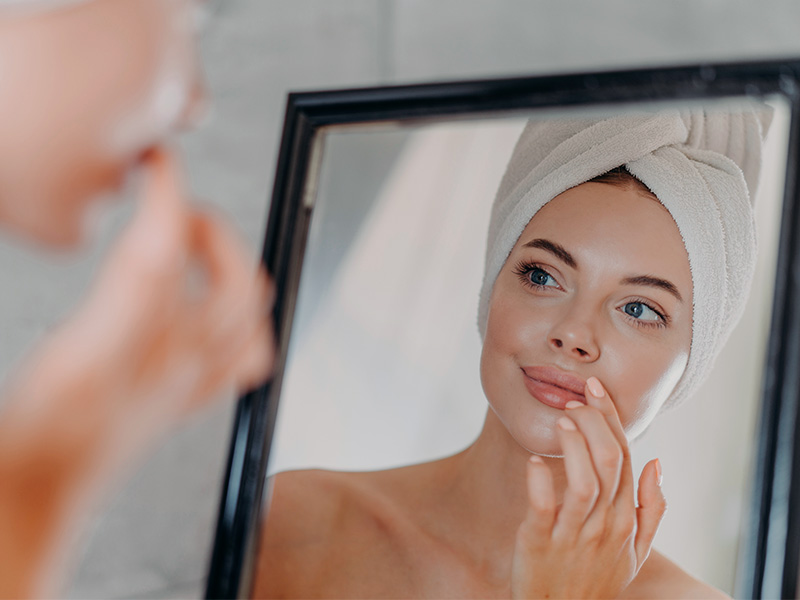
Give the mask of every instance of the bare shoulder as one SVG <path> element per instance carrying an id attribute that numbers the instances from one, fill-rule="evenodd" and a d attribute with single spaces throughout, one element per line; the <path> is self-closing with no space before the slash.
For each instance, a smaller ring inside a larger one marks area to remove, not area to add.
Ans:
<path id="1" fill-rule="evenodd" d="M 262 526 L 260 545 L 260 556 L 270 556 L 285 553 L 294 549 L 307 553 L 325 541 L 330 539 L 332 533 L 338 526 L 343 508 L 346 506 L 347 482 L 342 473 L 315 469 L 283 472 L 273 476 L 269 481 L 270 499 L 265 520 Z"/>
<path id="2" fill-rule="evenodd" d="M 281 473 L 270 479 L 271 500 L 262 529 L 256 565 L 253 597 L 316 597 L 323 590 L 330 595 L 347 595 L 355 572 L 373 563 L 390 564 L 396 559 L 396 542 L 398 529 L 404 529 L 403 519 L 391 495 L 385 493 L 387 477 L 384 472 L 357 473 L 320 470 L 301 470 Z"/>
<path id="3" fill-rule="evenodd" d="M 730 599 L 725 593 L 693 577 L 676 564 L 658 552 L 653 550 L 635 579 L 625 592 L 625 598 L 701 599 L 705 600 Z"/>
<path id="4" fill-rule="evenodd" d="M 337 514 L 342 504 L 341 484 L 335 473 L 319 470 L 305 470 L 280 473 L 270 478 L 269 485 L 270 495 L 269 506 L 261 530 L 254 579 L 253 598 L 280 597 L 292 590 L 297 580 L 298 565 L 305 564 L 310 567 L 319 561 L 326 550 L 326 544 L 336 526 Z"/>

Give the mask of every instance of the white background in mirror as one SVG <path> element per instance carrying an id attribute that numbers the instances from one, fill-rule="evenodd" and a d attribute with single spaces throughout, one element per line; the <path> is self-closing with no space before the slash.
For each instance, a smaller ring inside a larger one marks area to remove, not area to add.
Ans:
<path id="1" fill-rule="evenodd" d="M 476 319 L 490 207 L 500 179 L 525 119 L 499 119 L 434 125 L 389 132 L 361 131 L 329 133 L 326 139 L 317 200 L 303 272 L 269 473 L 302 468 L 372 470 L 426 461 L 460 451 L 477 437 L 487 408 L 479 380 L 480 341 Z M 784 104 L 776 104 L 756 206 L 759 238 L 759 264 L 745 316 L 725 348 L 712 375 L 694 399 L 660 417 L 632 447 L 637 476 L 647 459 L 661 457 L 669 510 L 654 545 L 694 575 L 731 593 L 742 517 L 751 493 L 746 489 L 753 451 L 757 403 L 771 304 L 777 234 L 784 173 L 789 111 Z"/>

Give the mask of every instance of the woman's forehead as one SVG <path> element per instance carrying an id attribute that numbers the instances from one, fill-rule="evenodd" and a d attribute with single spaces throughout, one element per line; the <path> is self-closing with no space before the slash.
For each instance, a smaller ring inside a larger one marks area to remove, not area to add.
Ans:
<path id="1" fill-rule="evenodd" d="M 595 268 L 599 265 L 648 271 L 656 269 L 672 275 L 690 286 L 691 280 L 688 257 L 681 235 L 669 212 L 656 200 L 644 197 L 634 189 L 599 183 L 586 183 L 566 191 L 545 205 L 529 222 L 518 242 L 518 246 L 530 243 L 531 239 L 542 238 L 558 243 L 575 256 L 577 262 L 590 262 Z"/>

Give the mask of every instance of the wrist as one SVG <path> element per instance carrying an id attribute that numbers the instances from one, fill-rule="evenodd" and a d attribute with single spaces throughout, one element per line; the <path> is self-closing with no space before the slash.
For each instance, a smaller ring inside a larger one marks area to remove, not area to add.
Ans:
<path id="1" fill-rule="evenodd" d="M 68 495 L 71 487 L 82 488 L 94 469 L 104 437 L 107 433 L 112 407 L 112 397 L 102 380 L 107 367 L 98 360 L 94 360 L 71 347 L 59 332 L 37 348 L 5 389 L 0 421 L 0 467 L 20 476 L 27 473 L 35 489 L 45 485 L 57 497 Z"/>

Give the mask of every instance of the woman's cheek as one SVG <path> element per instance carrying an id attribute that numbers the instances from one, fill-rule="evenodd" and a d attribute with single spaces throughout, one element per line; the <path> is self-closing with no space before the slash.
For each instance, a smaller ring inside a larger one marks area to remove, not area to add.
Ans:
<path id="1" fill-rule="evenodd" d="M 628 343 L 621 346 L 621 350 L 615 350 L 611 344 L 605 347 L 605 365 L 609 380 L 606 385 L 614 401 L 629 439 L 634 438 L 643 432 L 656 415 L 674 389 L 684 372 L 688 359 L 688 352 L 675 348 L 668 339 L 640 345 Z"/>
<path id="2" fill-rule="evenodd" d="M 546 348 L 548 318 L 545 310 L 539 310 L 531 298 L 508 286 L 497 286 L 491 300 L 480 364 L 482 382 L 485 394 L 491 403 L 502 402 L 527 394 L 521 386 L 521 366 L 548 362 Z"/>

